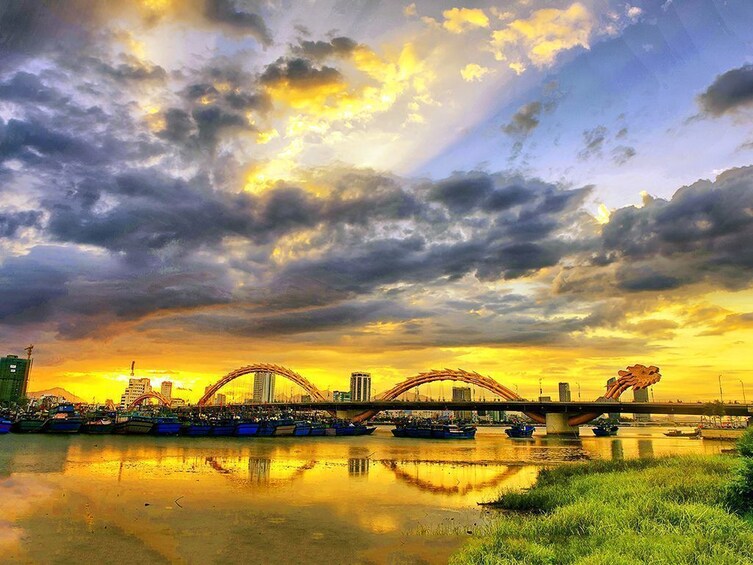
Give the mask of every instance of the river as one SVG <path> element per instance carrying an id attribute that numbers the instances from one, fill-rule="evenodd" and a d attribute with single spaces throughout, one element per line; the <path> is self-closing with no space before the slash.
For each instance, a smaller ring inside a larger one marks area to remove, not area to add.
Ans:
<path id="1" fill-rule="evenodd" d="M 389 426 L 380 426 L 373 436 L 326 438 L 166 438 L 123 436 L 0 435 L 0 562 L 5 563 L 63 563 L 103 561 L 109 563 L 393 563 L 446 563 L 450 555 L 489 519 L 489 513 L 477 507 L 477 502 L 491 500 L 502 489 L 522 489 L 532 484 L 541 466 L 600 458 L 610 459 L 696 453 L 715 454 L 726 446 L 719 442 L 664 437 L 660 428 L 621 428 L 617 438 L 595 438 L 587 427 L 581 429 L 582 439 L 570 440 L 540 437 L 529 440 L 508 440 L 501 428 L 480 428 L 475 440 L 442 441 L 392 438 Z"/>

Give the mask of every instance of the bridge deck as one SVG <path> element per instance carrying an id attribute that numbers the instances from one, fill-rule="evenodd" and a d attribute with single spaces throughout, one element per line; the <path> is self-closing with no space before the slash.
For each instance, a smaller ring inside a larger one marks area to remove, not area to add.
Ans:
<path id="1" fill-rule="evenodd" d="M 465 401 L 461 402 L 445 401 L 375 401 L 365 402 L 279 402 L 268 404 L 243 404 L 249 407 L 271 407 L 294 410 L 341 410 L 355 411 L 378 410 L 412 410 L 495 411 L 553 413 L 619 413 L 652 414 L 702 415 L 708 414 L 709 403 L 686 403 L 682 402 L 668 403 L 645 403 L 610 401 L 584 402 L 545 402 L 524 400 L 510 401 Z M 724 414 L 728 416 L 753 416 L 753 404 L 725 403 Z M 201 409 L 209 411 L 222 407 L 216 406 L 206 406 Z M 185 407 L 190 410 L 197 407 Z"/>

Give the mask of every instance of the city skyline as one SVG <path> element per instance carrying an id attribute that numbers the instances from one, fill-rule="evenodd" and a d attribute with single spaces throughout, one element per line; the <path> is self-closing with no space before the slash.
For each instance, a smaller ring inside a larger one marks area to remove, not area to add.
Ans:
<path id="1" fill-rule="evenodd" d="M 447 367 L 477 371 L 534 395 L 542 378 L 555 398 L 559 382 L 579 383 L 585 397 L 593 397 L 618 370 L 635 363 L 660 366 L 665 377 L 657 391 L 662 398 L 716 399 L 721 373 L 734 399 L 741 381 L 752 384 L 748 355 L 753 331 L 750 238 L 753 233 L 753 63 L 753 5 L 746 1 L 634 2 L 599 0 L 506 3 L 376 2 L 294 4 L 154 0 L 120 4 L 76 1 L 63 4 L 7 3 L 0 13 L 3 71 L 0 77 L 0 290 L 0 353 L 21 355 L 28 343 L 36 344 L 29 391 L 60 386 L 82 397 L 118 398 L 128 381 L 128 363 L 137 358 L 141 377 L 172 381 L 172 394 L 193 402 L 222 375 L 254 361 L 288 366 L 325 389 L 344 390 L 351 371 L 368 370 L 376 393 L 422 371 Z"/>

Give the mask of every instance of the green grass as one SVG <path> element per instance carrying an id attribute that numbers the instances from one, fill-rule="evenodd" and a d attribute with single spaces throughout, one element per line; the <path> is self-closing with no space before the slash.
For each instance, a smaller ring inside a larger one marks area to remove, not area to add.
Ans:
<path id="1" fill-rule="evenodd" d="M 673 457 L 667 458 L 606 462 L 602 461 L 544 470 L 534 487 L 525 493 L 504 492 L 496 504 L 503 511 L 494 526 L 452 558 L 455 564 L 620 564 L 643 563 L 689 564 L 753 564 L 753 516 L 732 514 L 730 504 L 730 485 L 740 477 L 738 470 L 746 458 L 722 457 Z"/>

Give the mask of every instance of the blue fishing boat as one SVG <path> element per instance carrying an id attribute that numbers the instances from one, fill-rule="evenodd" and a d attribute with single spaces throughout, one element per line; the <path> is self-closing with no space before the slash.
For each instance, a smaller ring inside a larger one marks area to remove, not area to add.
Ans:
<path id="1" fill-rule="evenodd" d="M 533 425 L 516 423 L 509 428 L 505 430 L 505 432 L 509 438 L 518 439 L 531 438 L 533 435 L 535 429 Z"/>
<path id="2" fill-rule="evenodd" d="M 64 403 L 59 405 L 51 411 L 49 417 L 44 424 L 42 431 L 45 433 L 78 433 L 83 423 L 83 419 L 75 411 L 73 404 Z"/>
<path id="3" fill-rule="evenodd" d="M 212 425 L 207 422 L 183 422 L 181 429 L 181 434 L 190 437 L 205 437 L 210 435 L 212 431 Z"/>
<path id="4" fill-rule="evenodd" d="M 475 426 L 465 425 L 461 426 L 450 424 L 438 424 L 431 427 L 432 438 L 437 439 L 474 439 L 477 430 Z"/>
<path id="5" fill-rule="evenodd" d="M 311 435 L 312 428 L 312 424 L 310 422 L 300 421 L 295 422 L 294 436 L 307 436 Z"/>
<path id="6" fill-rule="evenodd" d="M 273 437 L 293 436 L 295 433 L 296 424 L 291 418 L 280 418 L 282 419 L 267 420 L 262 423 L 259 429 L 259 436 L 266 437 L 274 436 Z"/>
<path id="7" fill-rule="evenodd" d="M 392 431 L 394 437 L 417 438 L 432 438 L 432 428 L 431 424 L 407 423 L 409 424 L 398 424 Z"/>
<path id="8" fill-rule="evenodd" d="M 235 422 L 229 421 L 216 421 L 211 423 L 211 435 L 220 437 L 233 436 L 234 434 L 236 425 Z"/>
<path id="9" fill-rule="evenodd" d="M 261 427 L 259 422 L 247 421 L 240 421 L 235 424 L 234 435 L 240 437 L 247 437 L 261 435 Z"/>
<path id="10" fill-rule="evenodd" d="M 617 435 L 619 429 L 617 425 L 602 424 L 598 424 L 598 425 L 591 429 L 596 437 L 606 437 L 613 436 Z"/>
<path id="11" fill-rule="evenodd" d="M 362 424 L 354 424 L 354 435 L 359 436 L 366 435 L 370 435 L 376 430 L 376 426 L 369 426 Z"/>
<path id="12" fill-rule="evenodd" d="M 5 434 L 9 433 L 12 425 L 12 422 L 9 420 L 4 418 L 0 418 L 0 434 Z"/>
<path id="13" fill-rule="evenodd" d="M 324 436 L 326 433 L 326 425 L 320 422 L 313 422 L 311 425 L 311 429 L 309 435 L 312 436 Z"/>
<path id="14" fill-rule="evenodd" d="M 150 433 L 161 436 L 178 435 L 181 429 L 181 423 L 176 416 L 158 416 L 154 418 L 154 424 Z"/>

